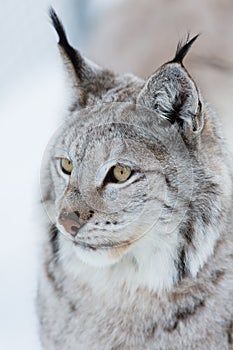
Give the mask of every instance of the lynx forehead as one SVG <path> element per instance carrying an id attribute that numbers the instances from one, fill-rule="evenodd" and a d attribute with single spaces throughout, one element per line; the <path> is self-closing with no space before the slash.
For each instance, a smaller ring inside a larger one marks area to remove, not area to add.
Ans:
<path id="1" fill-rule="evenodd" d="M 63 26 L 52 8 L 50 14 L 59 38 L 58 45 L 67 70 L 74 98 L 66 121 L 51 140 L 45 154 L 42 170 L 42 199 L 49 218 L 47 224 L 48 230 L 44 243 L 43 265 L 38 292 L 38 309 L 41 325 L 41 339 L 45 349 L 192 349 L 232 349 L 233 295 L 233 280 L 232 165 L 231 158 L 222 139 L 218 121 L 203 100 L 198 88 L 183 64 L 184 57 L 198 36 L 178 45 L 174 59 L 164 64 L 146 81 L 129 74 L 119 75 L 100 67 L 86 59 L 69 44 Z"/>

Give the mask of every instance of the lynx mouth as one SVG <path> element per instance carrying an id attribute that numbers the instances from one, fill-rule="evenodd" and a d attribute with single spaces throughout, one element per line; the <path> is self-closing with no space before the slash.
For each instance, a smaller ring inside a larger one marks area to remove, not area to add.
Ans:
<path id="1" fill-rule="evenodd" d="M 98 250 L 110 250 L 123 250 L 128 248 L 145 237 L 147 232 L 142 232 L 144 233 L 139 236 L 135 237 L 130 237 L 132 238 L 127 240 L 116 242 L 111 242 L 111 241 L 100 243 L 93 244 L 77 237 L 77 236 L 73 238 L 72 242 L 73 242 L 75 246 L 82 248 L 85 250 L 97 251 Z"/>
<path id="2" fill-rule="evenodd" d="M 119 243 L 110 243 L 97 244 L 95 245 L 85 242 L 78 240 L 80 241 L 74 241 L 74 243 L 75 245 L 80 247 L 86 249 L 90 250 L 95 251 L 99 249 L 104 250 L 109 250 L 113 249 L 126 247 L 130 245 L 131 245 L 132 242 L 130 241 L 126 241 Z"/>

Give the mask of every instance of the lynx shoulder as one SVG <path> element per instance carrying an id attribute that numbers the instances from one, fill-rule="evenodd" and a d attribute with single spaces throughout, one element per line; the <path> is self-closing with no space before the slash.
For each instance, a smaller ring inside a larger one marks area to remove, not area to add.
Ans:
<path id="1" fill-rule="evenodd" d="M 43 163 L 42 196 L 48 219 L 45 230 L 37 303 L 40 326 L 41 341 L 45 349 L 73 350 L 128 349 L 147 350 L 210 349 L 216 350 L 233 349 L 233 184 L 232 159 L 222 138 L 219 120 L 206 105 L 196 84 L 184 66 L 183 59 L 198 36 L 179 44 L 174 58 L 160 67 L 145 81 L 131 74 L 119 75 L 98 66 L 85 58 L 69 44 L 63 27 L 55 12 L 51 9 L 51 18 L 59 38 L 58 45 L 68 73 L 69 83 L 72 87 L 73 103 L 63 125 L 51 140 Z"/>

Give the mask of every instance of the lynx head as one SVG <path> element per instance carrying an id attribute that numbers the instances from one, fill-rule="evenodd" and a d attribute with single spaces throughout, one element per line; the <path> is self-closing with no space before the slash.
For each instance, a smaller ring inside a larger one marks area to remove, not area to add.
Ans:
<path id="1" fill-rule="evenodd" d="M 96 269 L 100 267 L 115 266 L 126 262 L 135 269 L 134 280 L 143 273 L 143 280 L 148 282 L 151 287 L 156 289 L 167 288 L 190 274 L 195 275 L 213 250 L 218 234 L 216 224 L 219 219 L 221 205 L 219 175 L 215 170 L 219 161 L 212 159 L 207 150 L 210 144 L 213 151 L 220 152 L 213 123 L 208 119 L 198 88 L 183 65 L 183 58 L 197 37 L 179 45 L 174 59 L 163 65 L 146 81 L 131 75 L 117 75 L 90 62 L 69 44 L 63 27 L 55 12 L 51 9 L 50 16 L 59 37 L 59 47 L 73 88 L 74 102 L 65 123 L 52 140 L 44 165 L 43 198 L 47 207 L 50 203 L 54 213 L 51 217 L 59 232 L 60 249 L 65 246 L 66 254 L 75 255 L 80 260 Z"/>

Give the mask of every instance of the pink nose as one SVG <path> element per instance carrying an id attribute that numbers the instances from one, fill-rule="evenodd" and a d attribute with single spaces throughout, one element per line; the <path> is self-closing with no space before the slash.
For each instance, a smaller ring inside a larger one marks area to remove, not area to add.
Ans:
<path id="1" fill-rule="evenodd" d="M 74 236 L 78 233 L 79 229 L 86 223 L 81 219 L 80 220 L 80 216 L 78 212 L 72 212 L 70 213 L 63 211 L 60 215 L 58 219 L 58 221 L 65 229 L 65 230 L 73 236 Z"/>

